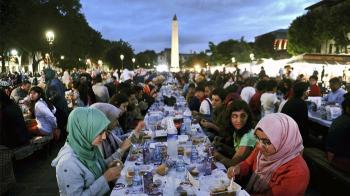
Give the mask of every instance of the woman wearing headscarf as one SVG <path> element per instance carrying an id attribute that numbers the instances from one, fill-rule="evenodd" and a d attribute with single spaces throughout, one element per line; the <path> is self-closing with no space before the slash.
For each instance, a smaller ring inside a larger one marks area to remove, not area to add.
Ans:
<path id="1" fill-rule="evenodd" d="M 75 108 L 69 116 L 67 128 L 68 134 L 67 140 L 65 144 L 61 149 L 57 156 L 52 162 L 52 166 L 56 168 L 56 176 L 60 193 L 60 195 L 105 195 L 110 189 L 108 182 L 115 180 L 120 176 L 121 167 L 113 166 L 108 168 L 97 146 L 101 144 L 106 138 L 106 133 L 105 131 L 110 122 L 102 112 L 94 108 Z"/>
<path id="2" fill-rule="evenodd" d="M 309 182 L 309 170 L 301 154 L 303 149 L 302 140 L 297 123 L 290 116 L 280 113 L 276 113 L 267 115 L 259 121 L 255 129 L 255 134 L 258 141 L 258 145 L 247 159 L 238 165 L 228 169 L 228 177 L 231 178 L 236 175 L 241 176 L 247 176 L 251 171 L 252 173 L 246 189 L 251 195 L 281 195 L 285 196 L 304 195 L 304 194 Z"/>

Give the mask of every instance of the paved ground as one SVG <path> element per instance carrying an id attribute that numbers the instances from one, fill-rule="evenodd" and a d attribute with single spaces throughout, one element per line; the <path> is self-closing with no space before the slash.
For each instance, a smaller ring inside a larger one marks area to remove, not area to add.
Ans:
<path id="1" fill-rule="evenodd" d="M 40 151 L 31 156 L 26 159 L 19 161 L 15 162 L 14 169 L 15 174 L 17 183 L 10 191 L 7 196 L 54 196 L 58 195 L 58 189 L 55 174 L 55 169 L 50 166 L 52 160 L 57 154 L 59 148 L 57 145 L 52 151 L 50 156 L 44 151 Z"/>

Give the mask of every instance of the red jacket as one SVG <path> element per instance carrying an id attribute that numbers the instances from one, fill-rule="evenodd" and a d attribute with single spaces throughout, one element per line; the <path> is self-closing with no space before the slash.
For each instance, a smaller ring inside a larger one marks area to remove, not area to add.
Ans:
<path id="1" fill-rule="evenodd" d="M 316 85 L 311 85 L 310 87 L 309 96 L 321 96 L 321 92 L 320 87 L 315 84 Z"/>
<path id="2" fill-rule="evenodd" d="M 253 195 L 257 195 L 292 196 L 300 196 L 304 195 L 308 185 L 309 181 L 309 170 L 306 163 L 301 155 L 300 155 L 282 165 L 274 171 L 270 180 L 268 184 L 270 188 L 267 192 L 260 194 L 251 194 Z M 256 171 L 256 165 L 257 155 L 259 151 L 258 148 L 255 148 L 248 158 L 240 164 L 240 175 L 244 176 L 248 174 L 250 170 Z"/>
<path id="3" fill-rule="evenodd" d="M 251 110 L 255 116 L 256 117 L 260 116 L 261 110 L 261 102 L 260 100 L 262 93 L 263 92 L 257 91 L 252 97 L 250 100 L 249 105 L 251 109 Z"/>

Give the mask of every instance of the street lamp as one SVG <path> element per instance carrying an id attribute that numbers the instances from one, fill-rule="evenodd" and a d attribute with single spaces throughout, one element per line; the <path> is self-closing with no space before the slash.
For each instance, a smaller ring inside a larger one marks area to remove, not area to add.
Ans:
<path id="1" fill-rule="evenodd" d="M 98 60 L 98 65 L 101 66 L 103 65 L 103 61 L 102 60 Z"/>
<path id="2" fill-rule="evenodd" d="M 51 61 L 51 57 L 53 60 L 52 47 L 55 36 L 53 31 L 50 30 L 46 32 L 46 38 L 49 44 L 49 47 L 50 59 Z M 47 64 L 50 66 L 50 63 Z"/>
<path id="3" fill-rule="evenodd" d="M 10 52 L 12 56 L 17 56 L 18 55 L 18 51 L 16 49 L 12 49 L 11 52 Z"/>
<path id="4" fill-rule="evenodd" d="M 65 56 L 63 55 L 61 55 L 60 59 L 61 57 L 61 60 L 64 60 Z"/>
<path id="5" fill-rule="evenodd" d="M 122 54 L 121 53 L 120 58 L 122 62 L 122 71 L 124 69 L 123 66 L 124 55 Z"/>
<path id="6" fill-rule="evenodd" d="M 134 58 L 132 58 L 133 68 L 134 70 L 134 66 L 136 59 Z"/>
<path id="7" fill-rule="evenodd" d="M 235 57 L 232 57 L 231 60 L 234 65 L 236 62 L 236 61 Z"/>

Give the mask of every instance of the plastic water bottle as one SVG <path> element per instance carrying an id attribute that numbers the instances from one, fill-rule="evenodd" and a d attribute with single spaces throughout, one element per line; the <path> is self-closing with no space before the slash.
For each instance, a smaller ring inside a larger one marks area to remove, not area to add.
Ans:
<path id="1" fill-rule="evenodd" d="M 142 179 L 139 173 L 139 169 L 137 166 L 135 169 L 135 173 L 133 177 L 132 185 L 135 190 L 137 190 L 141 185 L 142 187 Z"/>
<path id="2" fill-rule="evenodd" d="M 212 167 L 211 167 L 213 159 L 211 158 L 213 157 L 206 157 L 204 161 L 204 166 L 203 164 L 204 171 L 204 175 L 211 175 L 212 171 Z"/>
<path id="3" fill-rule="evenodd" d="M 145 143 L 143 146 L 143 163 L 145 164 L 149 164 L 151 161 L 151 154 L 149 148 L 149 144 L 150 143 L 146 142 Z"/>
<path id="4" fill-rule="evenodd" d="M 176 166 L 177 178 L 182 179 L 184 179 L 185 175 L 185 162 L 182 155 L 179 155 L 177 160 L 176 161 Z"/>
<path id="5" fill-rule="evenodd" d="M 192 145 L 191 151 L 191 155 L 190 160 L 191 158 L 191 163 L 197 163 L 198 157 L 198 152 L 195 145 Z"/>
<path id="6" fill-rule="evenodd" d="M 168 144 L 167 152 L 170 158 L 175 159 L 176 159 L 178 154 L 177 145 L 177 130 L 173 122 L 172 118 L 169 118 L 167 124 L 167 146 Z"/>

